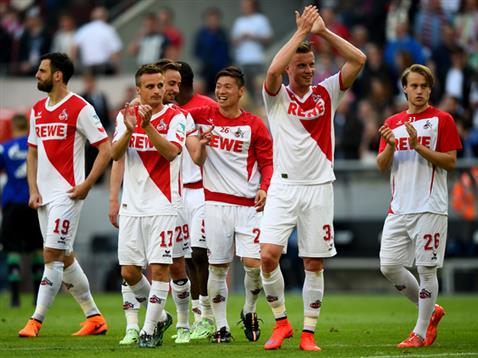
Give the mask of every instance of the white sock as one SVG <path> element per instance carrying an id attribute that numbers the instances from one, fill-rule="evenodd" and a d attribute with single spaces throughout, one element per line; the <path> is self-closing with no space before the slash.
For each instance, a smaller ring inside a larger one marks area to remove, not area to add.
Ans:
<path id="1" fill-rule="evenodd" d="M 305 270 L 305 278 L 303 288 L 304 318 L 304 323 L 303 330 L 313 332 L 315 331 L 316 326 L 319 315 L 323 297 L 324 289 L 324 283 L 323 270 L 318 272 L 314 272 Z"/>
<path id="2" fill-rule="evenodd" d="M 175 303 L 177 315 L 177 319 L 176 328 L 185 328 L 189 329 L 189 311 L 190 289 L 191 284 L 188 278 L 184 280 L 171 281 L 172 295 Z"/>
<path id="3" fill-rule="evenodd" d="M 133 329 L 139 331 L 138 319 L 140 306 L 141 305 L 136 298 L 133 291 L 127 283 L 124 280 L 121 286 L 122 297 L 123 299 L 123 308 L 127 325 L 126 326 L 126 330 Z"/>
<path id="4" fill-rule="evenodd" d="M 201 319 L 205 318 L 210 320 L 214 320 L 214 315 L 212 311 L 211 304 L 211 302 L 209 296 L 204 296 L 200 295 L 199 297 L 201 313 Z"/>
<path id="5" fill-rule="evenodd" d="M 260 269 L 258 266 L 257 268 L 249 267 L 244 266 L 245 274 L 244 278 L 245 296 L 245 302 L 243 307 L 243 311 L 244 315 L 251 312 L 256 312 L 256 304 L 259 297 L 260 292 L 262 288 L 262 283 L 260 275 Z"/>
<path id="6" fill-rule="evenodd" d="M 411 272 L 404 267 L 400 265 L 382 265 L 380 268 L 382 273 L 395 287 L 399 292 L 407 297 L 411 301 L 418 306 L 418 295 L 419 289 L 418 282 Z"/>
<path id="7" fill-rule="evenodd" d="M 198 299 L 192 299 L 191 302 L 192 310 L 194 317 L 194 322 L 199 322 L 201 319 L 201 313 L 200 300 Z"/>
<path id="8" fill-rule="evenodd" d="M 157 324 L 160 320 L 162 312 L 165 306 L 167 297 L 169 290 L 169 282 L 155 281 L 153 279 L 151 286 L 147 307 L 144 325 L 141 331 L 151 336 L 154 332 Z"/>
<path id="9" fill-rule="evenodd" d="M 73 262 L 68 268 L 64 269 L 63 276 L 63 282 L 65 286 L 80 306 L 84 313 L 86 317 L 89 317 L 100 313 L 96 305 L 91 293 L 89 283 L 87 278 L 78 261 L 75 258 Z"/>
<path id="10" fill-rule="evenodd" d="M 276 320 L 282 318 L 287 317 L 286 309 L 285 305 L 284 286 L 284 280 L 279 265 L 275 270 L 270 273 L 261 272 L 263 287 L 266 299 L 273 312 L 273 314 Z"/>
<path id="11" fill-rule="evenodd" d="M 415 333 L 424 339 L 426 338 L 426 333 L 437 299 L 439 287 L 438 288 L 437 267 L 432 267 L 418 266 L 417 270 L 419 274 L 420 282 L 420 290 L 418 302 L 418 319 L 415 327 L 413 331 Z"/>
<path id="12" fill-rule="evenodd" d="M 149 295 L 151 286 L 147 278 L 143 275 L 140 281 L 134 285 L 129 286 L 133 292 L 137 301 L 140 303 L 144 303 L 146 306 Z"/>
<path id="13" fill-rule="evenodd" d="M 212 311 L 216 322 L 217 330 L 225 326 L 229 332 L 229 326 L 227 320 L 226 310 L 228 294 L 228 289 L 226 280 L 228 268 L 215 266 L 209 265 L 208 292 L 211 298 L 210 297 Z"/>
<path id="14" fill-rule="evenodd" d="M 39 287 L 35 311 L 32 317 L 42 323 L 45 318 L 46 313 L 50 306 L 53 302 L 62 284 L 64 263 L 59 261 L 53 261 L 44 265 L 44 271 L 42 279 Z"/>

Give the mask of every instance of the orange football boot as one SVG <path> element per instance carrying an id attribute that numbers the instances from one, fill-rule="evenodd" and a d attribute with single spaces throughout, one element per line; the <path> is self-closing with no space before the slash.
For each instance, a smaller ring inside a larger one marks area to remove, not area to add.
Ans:
<path id="1" fill-rule="evenodd" d="M 315 341 L 314 334 L 311 332 L 302 332 L 300 345 L 299 346 L 300 349 L 306 351 L 321 351 L 320 347 L 318 347 Z"/>
<path id="2" fill-rule="evenodd" d="M 79 324 L 83 326 L 78 332 L 71 334 L 74 336 L 101 335 L 107 334 L 108 327 L 106 321 L 102 315 L 96 315 L 85 319 L 87 320 Z"/>
<path id="3" fill-rule="evenodd" d="M 412 331 L 407 339 L 397 345 L 397 348 L 414 348 L 423 347 L 424 345 L 424 340 L 419 336 L 413 332 Z"/>
<path id="4" fill-rule="evenodd" d="M 40 328 L 41 330 L 42 324 L 42 323 L 32 318 L 30 319 L 29 319 L 24 328 L 18 332 L 19 337 L 34 337 L 38 336 Z"/>
<path id="5" fill-rule="evenodd" d="M 289 338 L 293 336 L 293 329 L 289 322 L 287 318 L 285 319 L 277 320 L 271 337 L 269 339 L 265 344 L 264 347 L 267 350 L 274 350 L 280 348 L 285 338 Z"/>
<path id="6" fill-rule="evenodd" d="M 429 325 L 427 329 L 426 336 L 424 343 L 425 346 L 429 346 L 433 344 L 436 338 L 437 334 L 437 327 L 440 321 L 445 314 L 444 308 L 437 304 L 435 304 L 434 312 L 433 313 L 431 317 Z"/>

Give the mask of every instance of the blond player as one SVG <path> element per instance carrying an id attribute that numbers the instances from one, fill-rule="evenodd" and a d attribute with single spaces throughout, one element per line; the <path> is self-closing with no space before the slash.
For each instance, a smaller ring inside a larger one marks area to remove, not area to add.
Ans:
<path id="1" fill-rule="evenodd" d="M 279 260 L 293 229 L 297 226 L 299 255 L 303 259 L 306 274 L 303 289 L 304 319 L 300 349 L 314 351 L 321 350 L 315 343 L 314 334 L 324 293 L 323 258 L 334 256 L 336 252 L 334 244 L 333 218 L 334 204 L 332 183 L 335 179 L 333 169 L 334 147 L 334 115 L 341 98 L 357 77 L 366 59 L 364 54 L 352 45 L 326 28 L 315 6 L 307 6 L 301 15 L 296 11 L 297 30 L 275 56 L 268 70 L 263 91 L 264 100 L 274 142 L 274 172 L 261 226 L 261 253 L 263 285 L 267 300 L 277 321 L 272 335 L 265 345 L 265 349 L 278 349 L 285 338 L 292 336 L 293 330 L 287 318 L 284 294 L 284 281 L 279 265 Z M 315 58 L 310 44 L 303 41 L 309 33 L 317 34 L 341 55 L 345 61 L 339 72 L 318 84 L 314 84 Z M 288 74 L 289 86 L 282 85 L 284 72 Z"/>
<path id="2" fill-rule="evenodd" d="M 411 348 L 431 345 L 437 336 L 437 326 L 444 313 L 443 307 L 436 305 L 438 293 L 437 269 L 443 265 L 447 233 L 447 215 L 448 205 L 447 172 L 454 169 L 456 161 L 456 151 L 462 147 L 456 126 L 452 116 L 429 105 L 429 100 L 434 82 L 433 76 L 429 68 L 416 64 L 404 70 L 401 81 L 408 104 L 408 109 L 388 118 L 379 130 L 381 138 L 377 163 L 381 172 L 391 168 L 391 182 L 392 199 L 383 230 L 380 254 L 381 270 L 385 277 L 390 280 L 396 289 L 418 306 L 418 318 L 415 326 L 409 337 L 399 344 L 397 348 Z M 405 268 L 413 265 L 415 260 L 420 282 Z"/>

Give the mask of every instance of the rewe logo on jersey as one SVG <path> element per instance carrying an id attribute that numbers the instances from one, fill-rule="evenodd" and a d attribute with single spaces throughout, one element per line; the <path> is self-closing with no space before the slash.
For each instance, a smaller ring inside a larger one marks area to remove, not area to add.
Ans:
<path id="1" fill-rule="evenodd" d="M 396 147 L 396 149 L 402 151 L 407 150 L 411 150 L 410 145 L 410 138 L 408 137 L 401 137 L 395 139 Z M 431 147 L 431 137 L 429 136 L 418 136 L 417 139 L 418 143 L 421 144 L 426 147 L 429 148 Z"/>
<path id="2" fill-rule="evenodd" d="M 240 153 L 243 151 L 243 147 L 244 141 L 240 141 L 235 139 L 220 137 L 222 136 L 212 135 L 209 145 L 210 147 L 217 148 L 227 151 L 231 151 L 233 152 Z"/>
<path id="3" fill-rule="evenodd" d="M 54 123 L 50 124 L 37 124 L 35 128 L 36 134 L 38 138 L 42 138 L 44 140 L 52 140 L 65 139 L 67 136 L 67 124 L 61 123 Z"/>
<path id="4" fill-rule="evenodd" d="M 152 143 L 151 143 L 149 138 L 147 135 L 139 133 L 133 133 L 133 134 L 130 139 L 129 146 L 130 148 L 134 148 L 138 151 L 154 151 L 156 150 Z"/>
<path id="5" fill-rule="evenodd" d="M 320 97 L 315 104 L 313 108 L 304 111 L 302 107 L 298 104 L 294 102 L 290 102 L 288 109 L 288 114 L 299 117 L 303 119 L 314 119 L 323 116 L 325 113 L 325 101 Z"/>
<path id="6" fill-rule="evenodd" d="M 63 110 L 60 114 L 58 118 L 63 121 L 69 120 L 68 119 L 68 114 L 66 110 L 67 109 L 63 109 Z"/>

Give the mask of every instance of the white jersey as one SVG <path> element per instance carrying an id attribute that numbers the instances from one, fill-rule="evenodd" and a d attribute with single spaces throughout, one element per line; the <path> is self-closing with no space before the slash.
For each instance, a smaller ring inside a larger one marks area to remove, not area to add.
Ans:
<path id="1" fill-rule="evenodd" d="M 405 111 L 388 118 L 385 122 L 393 131 L 396 141 L 396 147 L 393 159 L 390 181 L 392 193 L 392 199 L 389 212 L 396 214 L 408 214 L 428 212 L 447 215 L 448 205 L 447 171 L 432 164 L 424 158 L 409 146 L 409 137 L 404 122 L 411 122 L 417 132 L 418 140 L 421 144 L 434 151 L 445 152 L 461 149 L 461 141 L 454 121 L 450 114 L 430 106 L 424 111 L 417 114 L 409 114 Z M 380 144 L 379 153 L 384 150 L 386 144 L 382 137 Z"/>
<path id="2" fill-rule="evenodd" d="M 213 125 L 212 137 L 207 147 L 207 158 L 203 166 L 203 182 L 205 193 L 205 200 L 253 207 L 256 194 L 260 188 L 267 191 L 272 170 L 272 145 L 270 135 L 266 127 L 260 118 L 247 112 L 242 112 L 238 118 L 226 118 L 220 113 L 219 108 L 208 106 L 191 109 L 191 113 L 198 127 L 206 131 Z"/>
<path id="3" fill-rule="evenodd" d="M 274 145 L 274 174 L 271 182 L 281 182 L 286 184 L 303 185 L 314 185 L 334 181 L 335 177 L 333 170 L 334 146 L 334 137 L 333 118 L 339 102 L 344 93 L 341 89 L 339 72 L 315 86 L 311 86 L 306 95 L 299 97 L 288 87 L 282 85 L 279 91 L 275 94 L 268 92 L 267 88 L 263 87 L 263 96 Z"/>
<path id="4" fill-rule="evenodd" d="M 157 151 L 140 125 L 140 119 L 131 137 L 126 154 L 123 191 L 120 210 L 120 215 L 132 216 L 175 215 L 181 206 L 179 173 L 180 165 L 180 155 L 172 161 L 168 161 Z M 182 149 L 185 143 L 186 121 L 184 115 L 178 110 L 168 105 L 152 116 L 151 122 L 158 132 L 169 141 Z M 126 131 L 123 114 L 120 112 L 117 117 L 115 136 L 113 142 L 117 141 Z"/>
<path id="5" fill-rule="evenodd" d="M 66 198 L 68 190 L 84 181 L 85 177 L 85 144 L 87 139 L 94 146 L 109 139 L 93 107 L 81 97 L 71 92 L 55 106 L 48 106 L 48 97 L 41 100 L 32 107 L 30 118 L 30 131 L 28 139 L 29 145 L 38 148 L 37 185 L 44 205 L 59 198 Z"/>

